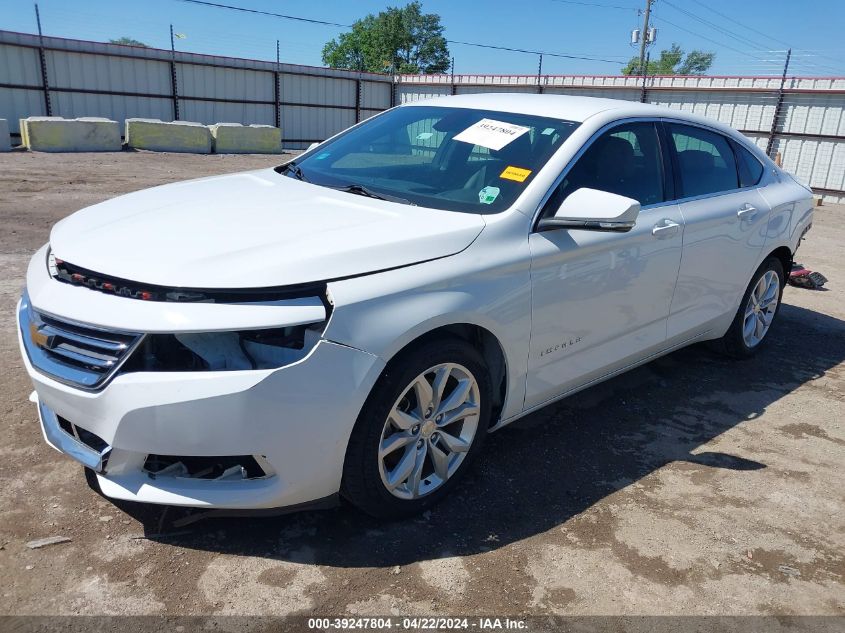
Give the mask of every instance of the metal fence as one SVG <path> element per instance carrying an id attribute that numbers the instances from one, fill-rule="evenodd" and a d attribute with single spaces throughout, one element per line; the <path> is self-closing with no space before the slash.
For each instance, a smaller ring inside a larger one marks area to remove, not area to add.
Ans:
<path id="1" fill-rule="evenodd" d="M 276 63 L 74 40 L 0 31 L 0 118 L 8 118 L 12 134 L 19 134 L 18 119 L 30 116 L 104 116 L 121 122 L 130 117 L 196 121 L 207 124 L 222 122 L 258 123 L 281 126 L 286 147 L 299 148 L 327 137 L 391 106 L 393 96 L 391 76 Z"/>
<path id="2" fill-rule="evenodd" d="M 670 76 L 649 77 L 583 76 L 432 75 L 426 76 L 402 76 L 397 86 L 397 104 L 445 95 L 485 92 L 532 92 L 602 97 L 647 102 L 696 113 L 726 123 L 742 132 L 773 157 L 779 154 L 785 169 L 810 185 L 829 202 L 845 202 L 845 77 L 787 77 L 784 82 L 780 77 Z"/>
<path id="3" fill-rule="evenodd" d="M 791 77 L 675 77 L 560 76 L 464 75 L 392 76 L 82 41 L 0 31 L 0 118 L 8 118 L 12 133 L 18 133 L 18 119 L 32 115 L 77 116 L 103 116 L 122 122 L 127 116 L 197 121 L 208 124 L 219 122 L 261 123 L 281 126 L 285 147 L 302 148 L 396 104 L 444 95 L 484 92 L 536 92 L 606 97 L 655 103 L 708 116 L 739 129 L 772 155 L 780 154 L 784 167 L 830 201 L 845 202 L 845 78 Z"/>

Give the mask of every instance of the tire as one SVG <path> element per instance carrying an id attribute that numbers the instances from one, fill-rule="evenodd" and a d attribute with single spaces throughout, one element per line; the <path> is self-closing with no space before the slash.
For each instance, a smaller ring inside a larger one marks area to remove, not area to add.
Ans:
<path id="1" fill-rule="evenodd" d="M 754 274 L 743 296 L 733 322 L 724 337 L 716 342 L 716 349 L 731 357 L 741 359 L 752 357 L 763 347 L 768 339 L 780 306 L 785 283 L 785 275 L 781 261 L 774 257 L 769 257 L 761 265 Z M 777 289 L 769 285 L 774 282 L 776 275 Z M 753 336 L 748 336 L 752 325 L 754 329 Z M 758 300 L 762 288 L 763 302 Z M 765 289 L 772 289 L 774 294 L 768 293 Z M 756 299 L 751 301 L 753 292 Z M 763 327 L 766 321 L 769 324 Z"/>
<path id="2" fill-rule="evenodd" d="M 480 451 L 488 428 L 493 390 L 486 366 L 480 353 L 466 341 L 452 337 L 426 340 L 399 355 L 388 364 L 367 400 L 355 424 L 346 452 L 340 494 L 359 509 L 372 516 L 385 519 L 397 519 L 417 514 L 436 503 L 451 491 L 463 476 Z M 441 384 L 442 397 L 437 399 L 436 388 Z M 431 388 L 431 399 L 421 379 Z M 404 478 L 410 464 L 410 474 Z"/>

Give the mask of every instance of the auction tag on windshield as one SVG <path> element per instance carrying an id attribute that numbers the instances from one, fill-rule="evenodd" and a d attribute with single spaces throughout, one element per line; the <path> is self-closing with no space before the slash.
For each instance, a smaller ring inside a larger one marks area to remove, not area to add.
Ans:
<path id="1" fill-rule="evenodd" d="M 500 174 L 500 178 L 511 180 L 518 182 L 524 182 L 531 173 L 531 170 L 512 166 L 507 166 L 504 171 Z"/>
<path id="2" fill-rule="evenodd" d="M 483 204 L 492 204 L 497 198 L 500 192 L 500 188 L 491 186 L 486 186 L 479 191 L 479 202 Z"/>
<path id="3" fill-rule="evenodd" d="M 501 149 L 514 140 L 529 131 L 529 127 L 521 126 L 485 118 L 467 128 L 455 136 L 454 140 L 481 146 L 495 151 Z"/>

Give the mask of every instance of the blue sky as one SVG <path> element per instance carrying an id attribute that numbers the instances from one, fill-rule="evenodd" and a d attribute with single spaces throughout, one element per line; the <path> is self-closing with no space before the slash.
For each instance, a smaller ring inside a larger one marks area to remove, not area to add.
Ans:
<path id="1" fill-rule="evenodd" d="M 845 0 L 656 0 L 653 11 L 659 32 L 655 50 L 677 42 L 685 49 L 698 48 L 717 52 L 712 74 L 771 74 L 781 67 L 787 46 L 795 48 L 794 74 L 845 75 L 845 41 L 841 38 L 845 17 Z M 169 24 L 187 37 L 177 41 L 177 47 L 185 51 L 273 60 L 277 38 L 281 41 L 282 61 L 321 66 L 320 52 L 325 41 L 337 35 L 342 29 L 204 7 L 171 0 L 39 0 L 44 34 L 101 41 L 127 35 L 156 47 L 169 48 Z M 572 74 L 618 74 L 621 63 L 635 53 L 629 42 L 630 32 L 641 20 L 636 11 L 646 0 L 582 0 L 586 3 L 620 7 L 592 6 L 559 0 L 486 0 L 478 3 L 465 0 L 423 0 L 424 11 L 441 14 L 448 39 L 460 40 L 599 58 L 610 61 L 575 60 L 545 57 L 543 73 Z M 320 0 L 218 0 L 227 4 L 347 24 L 363 15 L 405 2 Z M 450 45 L 457 73 L 536 74 L 537 56 L 456 45 Z M 0 29 L 28 32 L 36 32 L 34 4 L 23 0 L 0 0 Z"/>

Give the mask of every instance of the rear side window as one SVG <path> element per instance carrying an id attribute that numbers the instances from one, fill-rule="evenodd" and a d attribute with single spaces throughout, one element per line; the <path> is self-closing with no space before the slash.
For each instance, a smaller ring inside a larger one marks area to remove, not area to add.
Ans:
<path id="1" fill-rule="evenodd" d="M 734 190 L 738 188 L 737 166 L 733 151 L 727 138 L 717 133 L 697 127 L 675 124 L 668 124 L 672 144 L 676 153 L 683 197 L 692 197 Z"/>
<path id="2" fill-rule="evenodd" d="M 763 166 L 757 158 L 748 150 L 737 143 L 733 143 L 738 164 L 739 180 L 741 187 L 749 187 L 758 184 L 762 176 L 764 170 Z"/>

